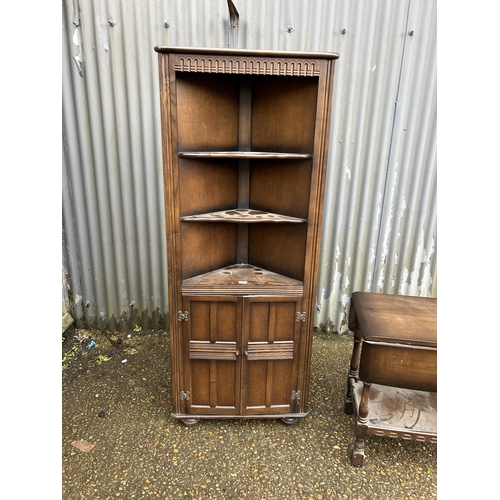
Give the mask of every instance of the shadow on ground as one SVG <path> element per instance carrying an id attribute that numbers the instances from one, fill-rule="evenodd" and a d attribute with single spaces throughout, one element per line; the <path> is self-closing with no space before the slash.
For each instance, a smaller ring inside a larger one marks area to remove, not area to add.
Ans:
<path id="1" fill-rule="evenodd" d="M 356 469 L 350 465 L 349 454 L 354 437 L 354 417 L 343 412 L 346 379 L 352 346 L 351 336 L 316 336 L 314 340 L 308 417 L 289 427 L 278 420 L 202 420 L 191 428 L 170 417 L 171 409 L 169 339 L 166 333 L 133 331 L 121 337 L 71 328 L 67 330 L 63 344 L 62 401 L 62 500 L 171 498 L 236 500 L 241 499 L 349 499 L 354 500 L 391 499 L 428 499 L 437 497 L 437 449 L 435 445 L 375 437 L 367 438 L 365 466 Z"/>

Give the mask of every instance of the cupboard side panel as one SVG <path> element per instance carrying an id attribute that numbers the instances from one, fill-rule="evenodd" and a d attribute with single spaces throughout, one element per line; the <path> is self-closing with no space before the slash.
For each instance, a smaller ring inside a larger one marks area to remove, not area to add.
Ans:
<path id="1" fill-rule="evenodd" d="M 181 326 L 177 320 L 177 312 L 181 307 L 181 257 L 179 231 L 178 177 L 177 172 L 177 130 L 175 126 L 176 107 L 175 76 L 171 57 L 166 54 L 158 54 L 160 90 L 160 107 L 161 123 L 165 213 L 168 281 L 168 295 L 170 323 L 170 335 L 172 390 L 172 413 L 180 413 L 183 406 L 180 401 L 178 395 L 181 389 L 182 375 L 182 331 Z"/>
<path id="2" fill-rule="evenodd" d="M 307 242 L 304 275 L 304 310 L 307 314 L 303 329 L 303 347 L 301 351 L 301 364 L 304 368 L 299 375 L 299 384 L 301 388 L 301 395 L 300 406 L 302 412 L 307 412 L 308 404 L 312 349 L 312 338 L 314 323 L 318 265 L 320 249 L 324 199 L 330 130 L 334 67 L 334 61 L 322 61 L 318 89 L 318 98 L 315 129 L 313 164 L 311 180 L 311 193 L 308 223 Z"/>

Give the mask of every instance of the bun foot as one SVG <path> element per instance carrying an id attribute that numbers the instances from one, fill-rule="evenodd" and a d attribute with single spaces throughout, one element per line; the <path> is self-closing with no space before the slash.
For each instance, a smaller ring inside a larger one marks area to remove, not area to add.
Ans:
<path id="1" fill-rule="evenodd" d="M 199 420 L 195 418 L 189 418 L 185 419 L 182 419 L 183 424 L 189 427 L 193 426 L 197 424 Z"/>

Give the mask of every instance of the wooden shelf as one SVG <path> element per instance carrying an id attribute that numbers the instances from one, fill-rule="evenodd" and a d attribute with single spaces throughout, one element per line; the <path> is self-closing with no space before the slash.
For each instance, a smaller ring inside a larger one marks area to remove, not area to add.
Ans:
<path id="1" fill-rule="evenodd" d="M 299 224 L 307 222 L 305 219 L 283 215 L 258 210 L 237 208 L 230 210 L 199 214 L 181 217 L 181 221 L 186 222 L 220 222 L 243 223 L 292 223 Z"/>
<path id="2" fill-rule="evenodd" d="M 371 435 L 436 443 L 437 439 L 437 393 L 405 389 L 394 387 L 372 384 L 370 392 L 369 411 L 367 418 L 368 434 Z M 363 389 L 363 382 L 351 378 L 351 385 L 355 411 L 358 415 Z"/>
<path id="3" fill-rule="evenodd" d="M 200 152 L 179 152 L 178 156 L 182 158 L 208 158 L 214 159 L 218 158 L 231 159 L 270 159 L 293 160 L 308 160 L 312 158 L 312 154 L 290 153 L 268 152 L 246 151 L 204 151 Z"/>
<path id="4" fill-rule="evenodd" d="M 252 294 L 267 295 L 276 294 L 290 296 L 301 296 L 303 293 L 303 282 L 248 264 L 236 264 L 230 266 L 184 280 L 182 286 L 182 291 L 183 295 L 231 295 Z"/>

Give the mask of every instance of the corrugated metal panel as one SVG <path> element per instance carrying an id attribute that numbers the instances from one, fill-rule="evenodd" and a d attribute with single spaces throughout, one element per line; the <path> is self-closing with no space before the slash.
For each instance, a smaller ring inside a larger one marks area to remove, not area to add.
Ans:
<path id="1" fill-rule="evenodd" d="M 411 0 L 405 2 L 354 2 L 358 8 L 345 12 L 342 17 L 346 30 L 344 46 L 338 49 L 341 55 L 336 79 L 329 176 L 326 197 L 323 248 L 320 265 L 317 323 L 332 324 L 336 331 L 345 331 L 350 294 L 357 290 L 413 295 L 436 296 L 436 183 L 436 3 Z"/>
<path id="2" fill-rule="evenodd" d="M 159 132 L 159 104 L 156 63 L 153 47 L 161 35 L 152 30 L 149 9 L 142 9 L 139 2 L 125 6 L 119 2 L 82 2 L 65 3 L 66 67 L 63 89 L 63 124 L 65 152 L 64 207 L 64 233 L 76 318 L 92 326 L 109 326 L 114 329 L 125 320 L 143 322 L 150 318 L 158 325 L 165 313 L 166 275 L 162 177 Z M 72 57 L 79 55 L 83 62 L 80 67 Z"/>
<path id="3" fill-rule="evenodd" d="M 435 275 L 436 223 L 436 139 L 437 135 L 436 94 L 436 43 L 429 34 L 429 29 L 436 30 L 436 11 L 424 7 L 423 3 L 412 2 L 405 31 L 412 35 L 406 37 L 398 92 L 396 102 L 396 112 L 386 186 L 385 200 L 373 287 L 375 291 L 413 295 L 436 295 Z"/>
<path id="4" fill-rule="evenodd" d="M 344 331 L 349 296 L 356 289 L 415 295 L 436 295 L 436 1 L 418 0 L 357 0 L 287 0 L 272 2 L 260 0 L 233 0 L 241 16 L 235 40 L 238 48 L 340 52 L 336 68 L 330 151 L 319 280 L 317 324 L 330 325 L 335 331 Z M 161 1 L 121 2 L 117 0 L 67 0 L 63 5 L 63 264 L 67 271 L 74 316 L 79 324 L 112 328 L 141 322 L 145 327 L 163 325 L 167 311 L 167 274 L 164 227 L 162 173 L 156 45 L 223 47 L 233 43 L 226 0 Z"/>

